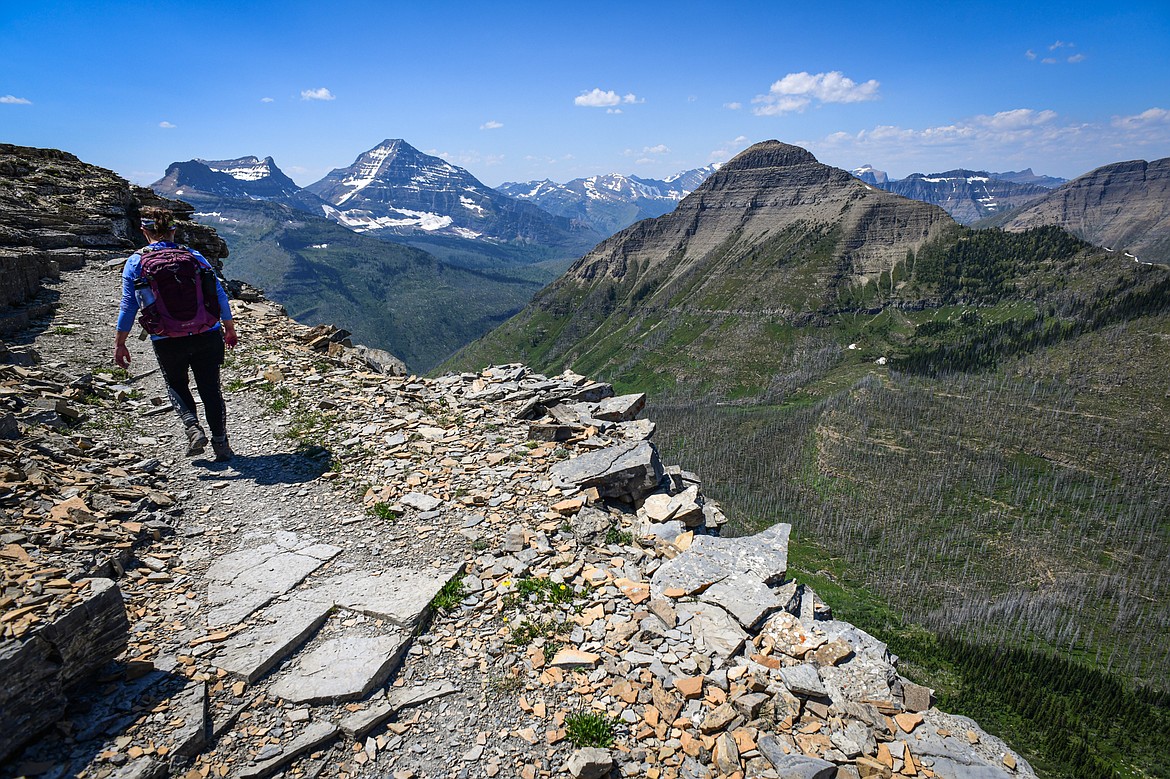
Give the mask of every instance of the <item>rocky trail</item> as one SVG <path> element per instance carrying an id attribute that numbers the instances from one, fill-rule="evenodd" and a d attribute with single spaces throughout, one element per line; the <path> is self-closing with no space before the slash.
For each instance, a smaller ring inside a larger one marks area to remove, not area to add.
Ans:
<path id="1" fill-rule="evenodd" d="M 56 312 L 9 342 L 0 371 L 1 533 L 0 666 L 12 683 L 0 699 L 5 724 L 0 775 L 53 777 L 493 777 L 992 777 L 1033 775 L 1024 760 L 971 722 L 933 709 L 930 691 L 901 678 L 884 644 L 832 616 L 811 590 L 786 577 L 788 524 L 749 538 L 719 538 L 722 513 L 703 493 L 699 477 L 660 463 L 641 396 L 612 397 L 612 387 L 570 374 L 545 378 L 516 365 L 436 379 L 382 375 L 334 329 L 301 327 L 264 299 L 232 301 L 241 341 L 225 366 L 232 462 L 183 457 L 183 432 L 169 406 L 148 343 L 132 339 L 129 376 L 111 370 L 112 330 L 119 292 L 118 267 L 92 261 L 49 286 Z"/>

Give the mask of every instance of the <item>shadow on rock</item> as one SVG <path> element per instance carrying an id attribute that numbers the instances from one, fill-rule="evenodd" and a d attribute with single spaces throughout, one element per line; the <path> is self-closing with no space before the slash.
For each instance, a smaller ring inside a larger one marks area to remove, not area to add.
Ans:
<path id="1" fill-rule="evenodd" d="M 172 759 L 189 759 L 206 747 L 210 737 L 209 709 L 205 682 L 194 682 L 174 670 L 162 670 L 149 661 L 112 662 L 97 679 L 73 690 L 65 718 L 28 744 L 0 767 L 0 777 L 36 776 L 40 779 L 63 779 L 77 774 L 97 760 L 109 763 L 116 768 L 138 761 L 159 763 L 158 758 L 124 749 L 131 739 L 128 734 L 138 731 L 144 717 L 152 711 L 166 711 L 171 724 L 156 736 L 158 743 L 167 745 L 167 752 Z"/>

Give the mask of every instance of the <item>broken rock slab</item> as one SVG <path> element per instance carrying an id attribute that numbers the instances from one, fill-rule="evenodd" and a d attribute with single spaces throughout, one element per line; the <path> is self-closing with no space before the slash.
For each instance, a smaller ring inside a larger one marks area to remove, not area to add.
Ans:
<path id="1" fill-rule="evenodd" d="M 458 692 L 459 688 L 447 681 L 420 684 L 408 687 L 393 687 L 388 690 L 385 700 L 376 702 L 368 708 L 349 714 L 339 724 L 342 731 L 352 738 L 360 738 L 387 719 L 403 709 Z"/>
<path id="2" fill-rule="evenodd" d="M 689 627 L 694 638 L 696 651 L 709 656 L 716 656 L 727 659 L 738 653 L 748 638 L 748 634 L 737 623 L 727 611 L 720 607 L 709 603 L 679 603 L 677 609 L 681 621 L 687 621 L 689 615 Z"/>
<path id="3" fill-rule="evenodd" d="M 669 589 L 680 589 L 689 594 L 697 594 L 736 573 L 750 573 L 768 585 L 778 583 L 783 579 L 787 569 L 787 556 L 790 524 L 781 523 L 753 536 L 733 538 L 697 536 L 688 550 L 662 565 L 652 577 L 652 589 L 657 596 Z"/>
<path id="4" fill-rule="evenodd" d="M 256 615 L 257 626 L 232 636 L 222 646 L 216 665 L 250 684 L 260 678 L 314 633 L 326 620 L 333 606 L 332 602 L 302 598 L 298 598 L 272 605 Z"/>
<path id="5" fill-rule="evenodd" d="M 276 544 L 268 544 L 261 546 L 237 551 L 224 556 L 211 565 L 208 571 L 209 627 L 234 624 L 241 621 L 249 615 L 295 587 L 314 571 L 341 551 L 340 547 L 324 544 L 310 544 L 298 549 L 289 549 Z"/>
<path id="6" fill-rule="evenodd" d="M 270 689 L 271 694 L 294 703 L 319 703 L 357 699 L 362 697 L 385 682 L 407 648 L 410 636 L 404 632 L 378 636 L 352 636 L 335 638 L 324 641 L 321 645 L 298 656 L 289 668 L 278 676 Z"/>
<path id="7" fill-rule="evenodd" d="M 755 631 L 761 622 L 771 614 L 783 608 L 787 603 L 776 591 L 769 587 L 754 575 L 746 573 L 734 573 L 709 587 L 700 596 L 700 600 L 717 605 L 729 613 L 747 630 Z"/>
<path id="8" fill-rule="evenodd" d="M 234 775 L 240 779 L 263 779 L 276 773 L 301 755 L 312 750 L 333 738 L 338 732 L 338 726 L 328 722 L 316 721 L 310 723 L 302 734 L 284 746 L 280 754 L 251 766 L 245 766 Z"/>
<path id="9" fill-rule="evenodd" d="M 656 448 L 648 442 L 642 441 L 611 445 L 556 464 L 549 472 L 555 487 L 577 491 L 595 487 L 603 497 L 610 497 L 633 503 L 657 489 L 663 474 L 663 467 Z"/>
<path id="10" fill-rule="evenodd" d="M 307 600 L 330 603 L 336 606 L 386 620 L 399 627 L 410 630 L 420 623 L 431 602 L 443 586 L 452 580 L 461 570 L 461 566 L 451 566 L 444 569 L 417 570 L 404 568 L 387 568 L 374 575 L 362 573 L 348 574 L 333 577 L 297 595 Z"/>

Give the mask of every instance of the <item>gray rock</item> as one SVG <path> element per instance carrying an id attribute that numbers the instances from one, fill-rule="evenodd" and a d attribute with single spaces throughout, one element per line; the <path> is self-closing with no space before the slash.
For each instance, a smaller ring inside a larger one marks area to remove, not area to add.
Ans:
<path id="1" fill-rule="evenodd" d="M 172 754 L 181 758 L 190 758 L 201 752 L 207 746 L 210 723 L 206 682 L 193 682 L 172 700 L 168 715 L 171 720 L 181 719 L 183 723 L 174 730 L 171 735 L 173 742 Z"/>
<path id="2" fill-rule="evenodd" d="M 251 683 L 258 679 L 287 656 L 322 625 L 333 607 L 330 600 L 311 600 L 304 597 L 272 605 L 257 615 L 258 626 L 238 633 L 227 640 L 222 647 L 216 664 L 235 676 Z"/>
<path id="3" fill-rule="evenodd" d="M 905 709 L 912 712 L 921 712 L 930 709 L 934 702 L 933 690 L 924 686 L 916 684 L 905 679 L 900 679 L 902 691 L 903 704 Z"/>
<path id="4" fill-rule="evenodd" d="M 412 492 L 402 497 L 399 501 L 402 505 L 411 507 L 423 512 L 432 511 L 441 506 L 443 501 L 441 499 L 422 493 Z"/>
<path id="5" fill-rule="evenodd" d="M 324 602 L 386 620 L 397 626 L 409 630 L 417 626 L 439 590 L 459 573 L 460 565 L 442 569 L 415 570 L 403 568 L 385 568 L 377 576 L 363 573 L 346 574 L 324 580 L 317 586 L 298 594 L 302 599 Z"/>
<path id="6" fill-rule="evenodd" d="M 632 421 L 646 406 L 646 395 L 642 393 L 607 398 L 600 401 L 592 416 L 600 420 L 614 422 L 625 422 Z"/>
<path id="7" fill-rule="evenodd" d="M 697 603 L 680 603 L 677 608 L 680 618 L 685 620 L 689 614 L 689 626 L 693 637 L 696 651 L 726 659 L 737 654 L 749 636 L 726 611 L 713 604 L 699 602 Z"/>
<path id="8" fill-rule="evenodd" d="M 612 520 L 607 513 L 586 505 L 572 517 L 571 522 L 573 533 L 579 544 L 589 547 L 601 544 L 612 524 Z"/>
<path id="9" fill-rule="evenodd" d="M 234 624 L 296 586 L 315 570 L 341 551 L 339 547 L 321 544 L 297 549 L 288 549 L 273 543 L 259 547 L 241 550 L 225 555 L 211 565 L 207 574 L 208 580 L 209 626 Z"/>
<path id="10" fill-rule="evenodd" d="M 767 616 L 784 607 L 785 601 L 753 574 L 733 574 L 707 588 L 700 597 L 702 601 L 718 605 L 731 614 L 747 630 L 754 631 Z"/>
<path id="11" fill-rule="evenodd" d="M 280 755 L 254 765 L 242 768 L 234 775 L 240 779 L 263 779 L 276 773 L 301 755 L 312 750 L 336 736 L 339 731 L 337 726 L 329 722 L 318 721 L 309 724 L 303 733 L 291 742 L 285 744 Z"/>
<path id="12" fill-rule="evenodd" d="M 780 668 L 778 672 L 788 690 L 797 695 L 804 697 L 826 697 L 828 693 L 815 666 L 806 663 L 798 665 Z"/>
<path id="13" fill-rule="evenodd" d="M 850 721 L 841 729 L 833 731 L 830 736 L 831 743 L 848 758 L 852 759 L 863 754 L 873 755 L 877 749 L 873 730 L 860 721 Z"/>
<path id="14" fill-rule="evenodd" d="M 397 633 L 389 635 L 372 637 L 358 636 L 329 639 L 314 649 L 297 656 L 293 666 L 278 676 L 270 689 L 270 694 L 295 703 L 320 703 L 360 698 L 385 682 L 407 648 L 408 635 Z"/>
<path id="15" fill-rule="evenodd" d="M 757 742 L 758 749 L 771 764 L 778 774 L 779 779 L 835 779 L 837 768 L 835 764 L 818 758 L 785 753 L 778 740 L 772 734 L 764 734 Z"/>
<path id="16" fill-rule="evenodd" d="M 652 579 L 652 590 L 659 595 L 669 588 L 678 588 L 690 593 L 697 593 L 734 574 L 751 573 L 766 584 L 778 583 L 783 579 L 787 568 L 788 541 L 791 525 L 778 524 L 756 535 L 738 538 L 725 538 L 710 536 L 697 536 L 687 551 L 664 564 L 656 571 Z"/>
<path id="17" fill-rule="evenodd" d="M 121 591 L 110 579 L 88 579 L 89 586 L 81 601 L 51 623 L 35 630 L 22 641 L 8 641 L 0 644 L 0 707 L 0 762 L 41 730 L 62 717 L 67 703 L 67 690 L 121 653 L 126 648 L 129 626 Z"/>
<path id="18" fill-rule="evenodd" d="M 568 760 L 566 767 L 570 775 L 578 779 L 600 779 L 606 776 L 614 769 L 614 759 L 608 750 L 594 747 L 578 749 Z"/>
<path id="19" fill-rule="evenodd" d="M 595 486 L 602 496 L 634 502 L 656 489 L 662 477 L 662 465 L 655 447 L 647 442 L 631 442 L 606 447 L 554 465 L 550 472 L 554 485 L 561 488 L 584 489 Z"/>
<path id="20" fill-rule="evenodd" d="M 167 764 L 151 756 L 144 756 L 127 763 L 112 774 L 110 779 L 162 779 L 168 775 L 169 771 Z"/>

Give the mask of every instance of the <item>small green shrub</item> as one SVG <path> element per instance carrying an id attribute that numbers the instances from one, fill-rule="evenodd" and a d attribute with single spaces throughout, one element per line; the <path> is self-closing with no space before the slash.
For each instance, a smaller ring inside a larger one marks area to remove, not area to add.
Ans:
<path id="1" fill-rule="evenodd" d="M 393 522 L 399 518 L 399 514 L 386 502 L 377 502 L 367 509 L 368 514 L 389 522 Z"/>
<path id="2" fill-rule="evenodd" d="M 445 584 L 431 601 L 431 607 L 437 610 L 446 612 L 458 606 L 465 596 L 463 581 L 464 575 L 460 574 L 455 578 Z"/>
<path id="3" fill-rule="evenodd" d="M 597 712 L 587 711 L 579 711 L 569 714 L 565 719 L 566 738 L 576 747 L 588 747 L 607 748 L 613 745 L 616 735 L 616 719 Z"/>
<path id="4" fill-rule="evenodd" d="M 616 527 L 610 527 L 605 536 L 605 540 L 607 544 L 616 545 L 630 545 L 633 541 L 633 535 L 629 532 L 620 530 Z"/>

